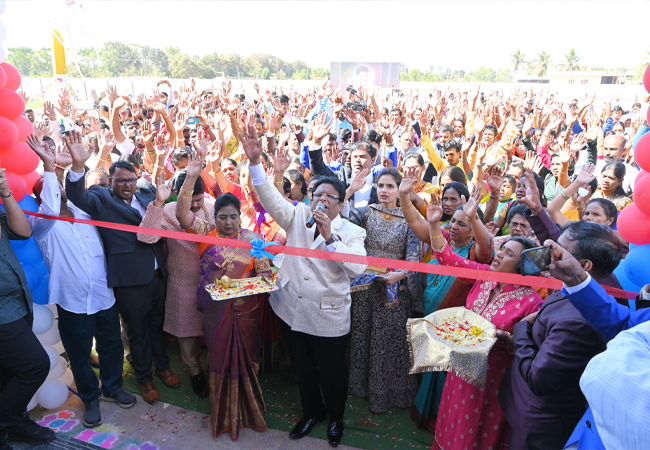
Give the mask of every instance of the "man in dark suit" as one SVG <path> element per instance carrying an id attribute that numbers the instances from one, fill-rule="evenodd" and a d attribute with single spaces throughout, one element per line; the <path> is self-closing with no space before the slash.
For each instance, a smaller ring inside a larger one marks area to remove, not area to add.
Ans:
<path id="1" fill-rule="evenodd" d="M 547 297 L 539 311 L 527 317 L 515 326 L 513 334 L 515 358 L 499 390 L 499 402 L 511 427 L 509 447 L 513 449 L 562 449 L 585 411 L 587 402 L 579 386 L 580 378 L 591 358 L 606 349 L 606 339 L 586 320 L 561 291 L 556 291 Z M 603 225 L 581 221 L 570 223 L 556 242 L 572 253 L 594 278 L 602 279 L 608 277 L 619 264 L 621 256 L 618 239 Z"/>
<path id="2" fill-rule="evenodd" d="M 181 381 L 170 369 L 163 329 L 166 291 L 166 259 L 162 241 L 149 245 L 139 241 L 134 233 L 99 227 L 99 232 L 103 242 L 107 263 L 107 286 L 113 288 L 119 311 L 127 326 L 133 368 L 145 402 L 154 403 L 159 396 L 152 377 L 152 360 L 156 367 L 156 373 L 168 387 L 178 387 Z M 156 198 L 155 188 L 143 179 L 138 180 L 133 165 L 123 160 L 113 164 L 109 171 L 111 182 L 110 189 L 92 185 L 87 191 L 84 185 L 84 164 L 90 156 L 81 143 L 81 136 L 74 132 L 65 138 L 65 142 L 71 153 L 73 164 L 66 181 L 66 192 L 69 200 L 96 220 L 140 226 L 148 204 Z"/>
<path id="3" fill-rule="evenodd" d="M 337 177 L 346 187 L 346 199 L 350 207 L 360 207 L 378 203 L 376 188 L 373 184 L 372 167 L 377 151 L 373 144 L 369 141 L 361 141 L 353 143 L 350 152 L 351 168 L 344 166 L 336 173 L 324 163 L 322 155 L 322 142 L 329 132 L 329 128 L 325 122 L 326 117 L 319 117 L 314 121 L 313 130 L 313 140 L 309 147 L 309 161 L 310 167 L 314 174 L 322 176 Z"/>

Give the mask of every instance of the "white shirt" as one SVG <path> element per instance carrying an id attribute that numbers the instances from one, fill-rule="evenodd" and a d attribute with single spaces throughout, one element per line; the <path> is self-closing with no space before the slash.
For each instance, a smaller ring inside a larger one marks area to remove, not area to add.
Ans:
<path id="1" fill-rule="evenodd" d="M 594 357 L 587 366 L 580 380 L 580 386 L 591 408 L 601 440 L 607 449 L 646 449 L 650 441 L 650 427 L 645 417 L 650 409 L 650 322 L 645 322 L 620 333 L 608 343 L 606 351 Z"/>
<path id="2" fill-rule="evenodd" d="M 30 216 L 29 220 L 33 230 L 34 240 L 43 254 L 45 263 L 50 273 L 49 288 L 49 303 L 59 305 L 67 311 L 78 314 L 93 314 L 111 307 L 115 304 L 113 289 L 107 286 L 107 271 L 103 245 L 97 229 L 91 225 L 47 219 Z M 40 213 L 59 217 L 61 208 L 61 196 L 59 183 L 54 172 L 45 172 L 42 191 Z M 67 206 L 75 218 L 90 219 L 88 215 L 68 201 Z"/>
<path id="3" fill-rule="evenodd" d="M 373 177 L 372 171 L 365 179 L 365 185 L 358 191 L 354 193 L 354 207 L 357 208 L 367 206 L 369 201 L 372 189 Z"/>

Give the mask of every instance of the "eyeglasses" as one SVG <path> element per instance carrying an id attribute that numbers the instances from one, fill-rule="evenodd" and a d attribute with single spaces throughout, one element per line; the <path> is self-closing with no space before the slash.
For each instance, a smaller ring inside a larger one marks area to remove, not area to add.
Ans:
<path id="1" fill-rule="evenodd" d="M 329 200 L 338 202 L 339 200 L 339 198 L 338 197 L 323 193 L 316 193 L 318 194 L 313 194 L 314 199 L 320 199 L 324 197 L 328 199 Z"/>
<path id="2" fill-rule="evenodd" d="M 136 185 L 137 183 L 137 178 L 126 179 L 122 179 L 121 178 L 117 179 L 113 179 L 114 183 L 118 186 L 132 185 Z"/>

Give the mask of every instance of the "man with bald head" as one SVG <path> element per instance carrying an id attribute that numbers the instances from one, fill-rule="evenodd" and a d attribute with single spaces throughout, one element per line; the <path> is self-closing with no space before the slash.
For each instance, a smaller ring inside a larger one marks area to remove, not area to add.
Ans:
<path id="1" fill-rule="evenodd" d="M 623 184 L 624 189 L 628 195 L 633 191 L 634 185 L 634 181 L 639 172 L 639 171 L 635 166 L 630 164 L 625 160 L 624 155 L 626 140 L 624 136 L 615 134 L 604 137 L 603 146 L 603 155 L 604 159 L 598 159 L 596 166 L 596 173 L 599 174 L 605 165 L 610 162 L 619 161 L 625 164 L 626 168 L 626 173 Z"/>

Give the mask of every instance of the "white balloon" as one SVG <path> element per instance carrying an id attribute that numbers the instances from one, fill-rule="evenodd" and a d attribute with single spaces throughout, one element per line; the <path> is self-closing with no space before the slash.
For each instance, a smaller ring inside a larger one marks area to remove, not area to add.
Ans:
<path id="1" fill-rule="evenodd" d="M 58 356 L 58 360 L 57 363 L 53 369 L 51 369 L 46 379 L 47 380 L 55 380 L 60 378 L 65 372 L 67 368 L 67 362 L 62 356 Z"/>
<path id="2" fill-rule="evenodd" d="M 0 63 L 4 61 L 7 55 L 7 52 L 5 47 L 3 46 L 5 45 L 0 44 Z"/>
<path id="3" fill-rule="evenodd" d="M 0 19 L 0 43 L 4 42 L 6 39 L 7 35 L 7 31 L 5 26 L 3 22 Z"/>
<path id="4" fill-rule="evenodd" d="M 50 369 L 48 370 L 52 371 L 56 366 L 59 361 L 59 354 L 55 348 L 51 346 L 43 346 L 44 349 L 48 355 L 50 362 Z"/>
<path id="5" fill-rule="evenodd" d="M 38 404 L 38 402 L 36 396 L 37 395 L 34 395 L 27 406 L 27 410 L 28 412 L 35 408 Z"/>
<path id="6" fill-rule="evenodd" d="M 35 304 L 33 306 L 33 323 L 32 328 L 33 332 L 37 335 L 42 334 L 49 330 L 52 326 L 54 322 L 54 316 L 52 311 L 48 308 L 43 305 Z"/>
<path id="7" fill-rule="evenodd" d="M 48 304 L 44 305 L 41 305 L 51 310 L 55 319 L 58 318 L 58 312 L 57 305 L 55 304 Z"/>
<path id="8" fill-rule="evenodd" d="M 37 400 L 40 405 L 47 409 L 56 409 L 65 403 L 68 397 L 68 388 L 65 383 L 59 380 L 49 380 L 45 381 L 37 393 Z"/>
<path id="9" fill-rule="evenodd" d="M 71 369 L 68 368 L 65 372 L 59 379 L 59 380 L 64 382 L 67 386 L 71 386 L 74 381 L 74 378 Z"/>
<path id="10" fill-rule="evenodd" d="M 54 345 L 60 342 L 60 337 L 58 329 L 58 324 L 56 321 L 46 332 L 37 335 L 38 340 L 40 341 L 42 345 Z"/>
<path id="11" fill-rule="evenodd" d="M 6 1 L 4 0 L 0 0 L 0 15 L 1 15 L 5 12 L 6 8 Z"/>
<path id="12" fill-rule="evenodd" d="M 62 343 L 62 342 L 59 341 L 59 342 L 53 345 L 59 355 L 65 352 L 65 349 Z"/>

